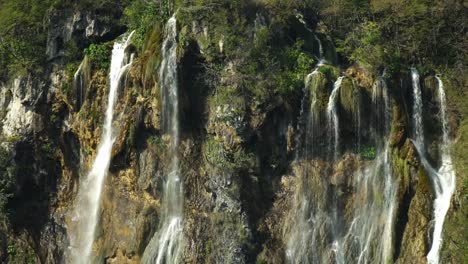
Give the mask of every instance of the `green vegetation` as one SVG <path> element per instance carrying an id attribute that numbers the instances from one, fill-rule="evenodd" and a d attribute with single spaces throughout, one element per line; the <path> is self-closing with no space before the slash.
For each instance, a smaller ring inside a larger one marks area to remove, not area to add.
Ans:
<path id="1" fill-rule="evenodd" d="M 103 44 L 91 44 L 88 48 L 84 50 L 84 53 L 89 57 L 91 64 L 98 69 L 105 70 L 109 69 L 110 65 L 111 47 L 108 42 Z"/>
<path id="2" fill-rule="evenodd" d="M 223 170 L 235 170 L 248 168 L 253 167 L 253 163 L 255 159 L 254 155 L 251 153 L 247 153 L 244 149 L 240 148 L 236 150 L 232 151 L 227 151 L 224 147 L 222 142 L 217 139 L 211 138 L 205 142 L 203 146 L 203 150 L 204 156 L 208 163 L 217 168 L 223 168 Z"/>
<path id="3" fill-rule="evenodd" d="M 444 1 L 417 0 L 413 1 L 389 0 L 353 1 L 349 0 L 339 1 L 332 1 L 320 0 L 320 6 L 321 16 L 331 33 L 343 58 L 377 70 L 381 66 L 386 66 L 391 73 L 399 70 L 400 64 L 435 66 L 448 64 L 455 65 L 463 62 L 466 58 L 465 52 L 467 45 L 466 39 L 460 34 L 453 32 L 463 32 L 465 12 L 466 8 L 462 2 L 454 0 Z"/>
<path id="4" fill-rule="evenodd" d="M 347 55 L 347 57 L 353 61 L 358 61 L 368 68 L 377 67 L 377 68 L 385 66 L 381 64 L 385 62 L 384 53 L 381 41 L 383 41 L 380 29 L 377 23 L 369 21 L 362 24 L 351 34 L 346 37 L 344 43 L 340 43 L 338 51 L 340 51 Z"/>
<path id="5" fill-rule="evenodd" d="M 9 243 L 11 244 L 8 244 L 6 252 L 8 256 L 8 263 L 17 264 L 32 264 L 37 263 L 37 260 L 35 256 L 34 251 L 30 248 L 23 245 L 13 243 Z"/>
<path id="6" fill-rule="evenodd" d="M 6 79 L 11 75 L 21 75 L 31 71 L 41 71 L 46 61 L 46 44 L 48 28 L 47 20 L 55 10 L 67 9 L 98 12 L 100 21 L 117 24 L 121 23 L 119 19 L 123 10 L 130 0 L 121 1 L 107 0 L 86 0 L 82 1 L 60 0 L 44 0 L 40 1 L 28 0 L 2 0 L 0 3 L 0 79 Z M 63 43 L 65 52 L 71 61 L 77 60 L 81 57 L 81 53 L 78 47 L 74 41 L 70 41 L 66 43 Z M 100 67 L 106 65 L 98 64 L 99 68 Z"/>
<path id="7" fill-rule="evenodd" d="M 53 1 L 36 1 L 30 0 L 24 1 L 4 0 L 0 2 L 0 77 L 5 78 L 9 72 L 19 73 L 28 70 L 32 70 L 35 65 L 42 63 L 45 59 L 46 28 L 44 26 L 44 15 Z"/>
<path id="8" fill-rule="evenodd" d="M 360 152 L 361 157 L 364 159 L 371 160 L 375 159 L 376 155 L 376 151 L 375 147 L 371 146 L 367 147 L 363 147 Z"/>
<path id="9" fill-rule="evenodd" d="M 143 46 L 145 39 L 151 32 L 153 28 L 158 22 L 161 23 L 164 19 L 162 12 L 158 12 L 166 5 L 161 5 L 153 1 L 148 2 L 140 0 L 136 0 L 131 2 L 124 10 L 124 15 L 123 20 L 128 26 L 130 30 L 134 30 L 136 31 L 133 37 L 132 42 L 137 48 L 141 50 Z"/>

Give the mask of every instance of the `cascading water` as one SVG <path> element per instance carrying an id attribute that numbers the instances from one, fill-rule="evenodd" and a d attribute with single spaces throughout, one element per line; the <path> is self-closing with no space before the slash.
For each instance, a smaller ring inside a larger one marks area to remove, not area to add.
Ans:
<path id="1" fill-rule="evenodd" d="M 297 164 L 294 168 L 300 182 L 294 198 L 292 226 L 288 240 L 286 255 L 288 263 L 388 263 L 392 261 L 393 229 L 397 197 L 398 185 L 392 174 L 391 162 L 389 158 L 390 150 L 389 142 L 391 117 L 391 106 L 385 81 L 383 75 L 374 86 L 372 95 L 373 107 L 376 111 L 376 116 L 373 121 L 376 155 L 373 161 L 361 161 L 363 168 L 356 171 L 353 176 L 354 194 L 352 208 L 348 208 L 351 217 L 344 215 L 341 211 L 345 198 L 340 195 L 340 187 L 330 184 L 328 177 L 320 176 L 327 171 L 316 171 L 315 162 L 307 161 L 314 156 L 307 155 L 311 150 L 302 150 L 302 155 L 296 156 L 305 160 L 297 160 Z M 328 102 L 327 115 L 329 134 L 329 163 L 338 163 L 339 143 L 338 101 L 340 88 L 344 77 L 340 77 L 335 83 Z M 306 135 L 302 138 L 307 143 L 297 142 L 303 148 L 314 148 L 307 141 L 313 141 L 313 127 L 318 124 L 312 119 L 311 124 L 302 122 Z M 314 115 L 316 97 L 312 94 L 309 118 Z M 316 74 L 316 70 L 306 78 L 306 87 Z M 306 112 L 302 106 L 300 120 L 304 119 Z M 360 111 L 356 110 L 359 116 Z"/>
<path id="2" fill-rule="evenodd" d="M 318 64 L 319 66 L 325 63 L 324 54 L 323 48 L 321 40 L 316 36 L 318 35 L 314 35 L 314 37 L 318 44 L 319 48 L 319 62 Z"/>
<path id="3" fill-rule="evenodd" d="M 318 45 L 319 49 L 319 58 L 318 56 L 319 61 L 317 65 L 317 68 L 322 65 L 326 62 L 324 57 L 324 53 L 323 46 L 321 40 L 316 36 L 318 35 L 314 34 L 314 38 L 316 41 Z M 305 29 L 311 33 L 313 33 L 313 30 L 309 27 L 304 18 L 302 14 L 298 13 L 297 12 L 296 17 L 300 23 L 304 25 Z"/>
<path id="4" fill-rule="evenodd" d="M 442 80 L 437 75 L 438 84 L 438 88 L 440 107 L 440 118 L 442 125 L 442 143 L 440 147 L 441 151 L 441 166 L 435 175 L 434 182 L 435 197 L 434 204 L 434 218 L 435 224 L 433 233 L 432 244 L 429 254 L 427 256 L 428 263 L 433 264 L 439 263 L 439 254 L 442 241 L 442 233 L 444 220 L 447 212 L 450 206 L 450 201 L 455 189 L 455 173 L 450 152 L 450 142 L 448 132 L 448 123 L 446 111 L 446 98 Z"/>
<path id="5" fill-rule="evenodd" d="M 171 138 L 170 158 L 171 160 L 170 170 L 167 174 L 164 189 L 164 195 L 162 203 L 162 221 L 158 230 L 152 238 L 143 255 L 142 262 L 147 264 L 162 263 L 173 264 L 179 262 L 182 241 L 183 237 L 182 233 L 183 205 L 183 190 L 182 181 L 180 173 L 178 150 L 180 138 L 179 131 L 178 96 L 177 65 L 177 35 L 176 20 L 173 15 L 168 21 L 165 27 L 165 39 L 162 46 L 162 60 L 159 72 L 159 78 L 161 90 L 162 108 L 162 129 L 166 134 L 170 134 Z"/>
<path id="6" fill-rule="evenodd" d="M 455 189 L 455 174 L 450 153 L 450 142 L 448 134 L 448 123 L 446 115 L 446 102 L 445 93 L 442 80 L 436 76 L 439 85 L 438 89 L 439 93 L 440 111 L 440 120 L 442 124 L 442 142 L 440 147 L 441 165 L 438 170 L 434 169 L 427 159 L 424 139 L 423 134 L 424 133 L 422 121 L 422 116 L 423 110 L 421 94 L 419 83 L 419 74 L 413 67 L 412 71 L 413 89 L 414 102 L 413 111 L 413 133 L 414 138 L 413 142 L 418 152 L 423 166 L 430 175 L 435 195 L 434 206 L 434 227 L 431 248 L 427 256 L 428 264 L 439 264 L 439 256 L 442 239 L 442 232 L 446 214 L 450 206 L 451 198 Z"/>
<path id="7" fill-rule="evenodd" d="M 339 92 L 338 94 L 344 76 L 340 76 L 336 81 L 333 89 L 330 96 L 327 108 L 327 113 L 328 123 L 331 131 L 332 129 L 334 134 L 331 134 L 330 138 L 333 143 L 334 148 L 333 149 L 333 157 L 335 161 L 338 154 L 339 148 L 339 124 L 337 108 L 337 103 Z"/>
<path id="8" fill-rule="evenodd" d="M 83 264 L 92 262 L 92 247 L 94 240 L 96 227 L 99 220 L 99 213 L 101 194 L 110 163 L 112 148 L 116 136 L 112 127 L 114 106 L 116 102 L 117 94 L 121 81 L 122 76 L 126 73 L 132 62 L 132 56 L 126 59 L 125 50 L 133 34 L 133 31 L 129 36 L 120 41 L 115 42 L 113 47 L 110 72 L 110 87 L 103 131 L 100 144 L 91 170 L 85 179 L 81 181 L 78 193 L 76 199 L 72 216 L 73 225 L 77 225 L 69 232 L 70 240 L 69 263 Z"/>
<path id="9" fill-rule="evenodd" d="M 327 250 L 323 245 L 321 234 L 321 230 L 329 230 L 331 225 L 331 219 L 328 214 L 325 205 L 320 202 L 328 199 L 321 196 L 327 192 L 320 194 L 312 192 L 308 187 L 310 184 L 311 168 L 306 165 L 295 166 L 297 178 L 301 181 L 298 185 L 302 189 L 296 192 L 294 199 L 291 230 L 288 230 L 288 238 L 286 254 L 288 263 L 319 263 L 323 262 L 322 255 L 327 255 Z M 302 132 L 296 142 L 297 147 L 295 159 L 297 163 L 301 163 L 301 159 L 311 158 L 314 148 L 314 130 L 318 123 L 319 118 L 316 107 L 317 101 L 316 91 L 315 89 L 309 97 L 310 91 L 309 89 L 312 82 L 317 80 L 318 70 L 321 65 L 317 64 L 316 68 L 306 77 L 303 91 L 304 95 L 301 104 L 301 108 L 297 130 Z"/>
<path id="10" fill-rule="evenodd" d="M 340 142 L 339 133 L 339 123 L 337 107 L 339 93 L 342 81 L 345 76 L 341 76 L 335 81 L 333 89 L 330 95 L 327 108 L 327 112 L 328 126 L 330 131 L 329 142 L 329 147 L 331 147 L 333 141 L 333 149 L 329 149 L 329 154 L 334 154 L 329 157 L 332 157 L 331 162 L 336 161 L 339 154 L 339 146 Z M 340 240 L 339 235 L 341 229 L 340 225 L 340 221 L 338 213 L 338 195 L 336 191 L 333 190 L 331 200 L 332 198 L 332 213 L 331 211 L 332 226 L 331 228 L 333 240 L 332 247 L 331 249 L 335 256 L 336 263 L 340 264 L 345 263 L 344 258 L 342 241 Z M 333 133 L 331 132 L 333 129 Z"/>
<path id="11" fill-rule="evenodd" d="M 423 115 L 422 111 L 423 107 L 420 84 L 419 81 L 419 74 L 415 68 L 411 68 L 412 83 L 413 89 L 413 101 L 414 99 L 413 108 L 413 124 L 414 138 L 419 145 L 424 149 L 424 132 L 423 123 L 422 119 Z"/>
<path id="12" fill-rule="evenodd" d="M 375 132 L 376 158 L 362 170 L 358 170 L 354 176 L 355 195 L 357 196 L 352 220 L 349 228 L 344 240 L 347 254 L 346 259 L 350 260 L 354 263 L 391 263 L 393 223 L 397 191 L 397 185 L 392 174 L 391 165 L 389 158 L 389 138 L 390 129 L 389 125 L 390 121 L 391 108 L 386 84 L 383 75 L 374 85 L 372 93 L 372 97 L 373 107 L 376 111 L 376 115 L 372 123 Z"/>
<path id="13" fill-rule="evenodd" d="M 84 95 L 84 91 L 83 93 L 84 87 L 84 79 L 83 68 L 84 62 L 85 61 L 81 62 L 77 70 L 74 75 L 73 85 L 75 90 L 77 91 L 77 98 L 78 96 L 77 102 L 75 107 L 78 109 L 80 108 L 83 103 L 84 99 L 83 97 Z"/>

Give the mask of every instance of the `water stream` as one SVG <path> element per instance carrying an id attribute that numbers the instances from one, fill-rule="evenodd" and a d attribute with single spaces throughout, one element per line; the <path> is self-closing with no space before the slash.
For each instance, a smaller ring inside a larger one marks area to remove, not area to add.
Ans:
<path id="1" fill-rule="evenodd" d="M 110 79 L 110 87 L 102 134 L 96 157 L 93 163 L 92 169 L 84 180 L 80 182 L 79 190 L 77 195 L 72 214 L 72 221 L 75 228 L 69 231 L 70 241 L 70 252 L 69 257 L 71 263 L 80 264 L 86 264 L 92 262 L 92 246 L 94 241 L 96 229 L 99 219 L 99 211 L 100 207 L 102 190 L 111 160 L 112 147 L 116 137 L 112 124 L 113 122 L 114 106 L 117 100 L 117 91 L 119 90 L 122 78 L 126 73 L 132 62 L 133 56 L 127 57 L 124 51 L 128 45 L 133 34 L 133 31 L 129 36 L 114 43 L 112 54 L 109 81 Z"/>
<path id="2" fill-rule="evenodd" d="M 158 264 L 163 263 L 172 264 L 179 263 L 180 253 L 182 247 L 183 233 L 182 235 L 183 223 L 183 189 L 180 171 L 180 162 L 178 152 L 180 142 L 179 119 L 179 106 L 177 66 L 177 22 L 175 17 L 171 17 L 168 21 L 165 27 L 165 38 L 161 49 L 162 60 L 159 72 L 159 78 L 161 90 L 162 108 L 162 128 L 164 133 L 170 135 L 171 139 L 171 144 L 169 156 L 171 163 L 166 176 L 163 192 L 162 207 L 162 214 L 159 229 L 154 235 L 146 249 L 143 255 L 142 263 L 151 264 Z"/>

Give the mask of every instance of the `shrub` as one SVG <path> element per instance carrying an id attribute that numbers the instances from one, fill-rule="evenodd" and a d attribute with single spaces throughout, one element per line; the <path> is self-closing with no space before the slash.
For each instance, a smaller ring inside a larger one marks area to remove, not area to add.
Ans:
<path id="1" fill-rule="evenodd" d="M 160 8 L 159 4 L 153 1 L 147 1 L 138 0 L 131 2 L 131 4 L 124 9 L 123 20 L 128 26 L 130 30 L 134 30 L 136 31 L 132 39 L 132 42 L 140 51 L 143 47 L 144 41 L 147 36 L 152 30 L 154 26 L 159 22 L 163 21 L 164 17 Z"/>
<path id="2" fill-rule="evenodd" d="M 375 159 L 376 155 L 376 151 L 375 147 L 371 146 L 373 147 L 365 147 L 361 149 L 360 156 L 364 159 L 371 160 Z"/>
<path id="3" fill-rule="evenodd" d="M 111 47 L 106 43 L 102 44 L 91 44 L 88 48 L 84 50 L 84 52 L 89 58 L 93 66 L 101 70 L 105 70 L 109 69 L 110 65 Z"/>

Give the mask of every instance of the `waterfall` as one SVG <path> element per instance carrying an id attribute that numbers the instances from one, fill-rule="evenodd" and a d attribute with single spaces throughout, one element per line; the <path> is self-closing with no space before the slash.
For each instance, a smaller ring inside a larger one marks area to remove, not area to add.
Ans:
<path id="1" fill-rule="evenodd" d="M 320 65 L 325 63 L 324 54 L 323 48 L 321 40 L 317 37 L 318 36 L 314 34 L 314 37 L 318 44 L 319 48 L 319 61 L 318 65 Z"/>
<path id="2" fill-rule="evenodd" d="M 421 163 L 430 176 L 435 194 L 434 206 L 434 227 L 431 248 L 427 256 L 428 264 L 439 264 L 439 256 L 442 239 L 442 232 L 446 214 L 450 206 L 451 198 L 455 189 L 455 174 L 450 153 L 450 142 L 448 134 L 448 123 L 446 113 L 446 100 L 444 88 L 442 80 L 437 75 L 440 107 L 440 120 L 442 124 L 442 141 L 440 146 L 441 166 L 437 171 L 427 160 L 423 134 L 422 111 L 422 102 L 421 93 L 419 85 L 419 75 L 413 67 L 412 71 L 414 96 L 413 116 L 414 136 L 413 142 L 420 157 Z"/>
<path id="3" fill-rule="evenodd" d="M 323 245 L 321 230 L 324 229 L 328 230 L 331 225 L 331 219 L 327 213 L 325 206 L 320 202 L 327 199 L 308 188 L 310 168 L 302 164 L 296 167 L 295 173 L 300 181 L 297 186 L 302 189 L 295 193 L 293 211 L 291 215 L 291 230 L 288 230 L 286 257 L 288 263 L 322 263 L 321 256 L 326 254 L 326 250 Z M 295 159 L 296 163 L 300 163 L 302 159 L 310 159 L 314 150 L 314 129 L 317 127 L 318 115 L 316 107 L 317 101 L 316 90 L 310 91 L 310 83 L 316 79 L 320 65 L 318 64 L 312 73 L 308 74 L 305 80 L 300 114 L 297 128 L 300 134 L 296 139 L 296 147 Z"/>
<path id="4" fill-rule="evenodd" d="M 319 49 L 319 55 L 318 60 L 319 58 L 318 66 L 319 66 L 323 65 L 326 61 L 324 57 L 324 52 L 321 40 L 318 38 L 316 34 L 314 34 L 314 37 L 318 45 Z M 308 32 L 313 33 L 313 30 L 310 28 L 305 20 L 303 15 L 299 13 L 295 13 L 297 14 L 295 15 L 299 22 L 304 25 L 304 27 Z"/>
<path id="5" fill-rule="evenodd" d="M 419 74 L 415 68 L 411 68 L 412 83 L 413 91 L 413 119 L 414 123 L 413 132 L 415 140 L 424 148 L 424 131 L 422 115 L 423 107 L 420 84 L 419 81 Z"/>
<path id="6" fill-rule="evenodd" d="M 333 154 L 331 162 L 333 162 L 337 160 L 339 153 L 339 123 L 337 107 L 339 93 L 342 81 L 345 78 L 342 76 L 335 81 L 334 86 L 329 98 L 327 109 L 327 113 L 328 125 L 330 132 L 329 143 L 329 147 L 331 146 L 333 140 Z M 341 264 L 345 262 L 344 258 L 343 249 L 343 245 L 339 235 L 341 229 L 340 225 L 340 221 L 338 213 L 338 194 L 336 190 L 333 190 L 331 195 L 332 203 L 332 213 L 331 217 L 332 225 L 331 229 L 332 233 L 333 241 L 331 249 L 335 256 L 336 263 Z M 331 148 L 328 152 L 331 153 Z M 331 132 L 333 129 L 333 133 Z"/>
<path id="7" fill-rule="evenodd" d="M 77 70 L 74 75 L 73 86 L 74 90 L 77 91 L 76 97 L 77 96 L 78 97 L 75 106 L 78 111 L 79 109 L 83 103 L 84 99 L 83 97 L 84 95 L 83 88 L 84 90 L 84 74 L 82 70 L 83 69 L 84 59 L 80 64 Z"/>
<path id="8" fill-rule="evenodd" d="M 344 76 L 342 76 L 338 78 L 334 84 L 334 87 L 331 93 L 328 104 L 327 109 L 328 125 L 329 123 L 330 130 L 333 130 L 333 136 L 332 133 L 330 138 L 331 138 L 333 142 L 334 150 L 333 148 L 334 160 L 336 160 L 338 154 L 339 148 L 339 124 L 337 108 L 338 93 Z"/>
<path id="9" fill-rule="evenodd" d="M 450 201 L 455 189 L 455 173 L 452 162 L 450 151 L 450 142 L 448 132 L 448 123 L 446 111 L 446 98 L 442 80 L 437 75 L 438 84 L 438 88 L 440 107 L 440 118 L 442 125 L 442 143 L 440 147 L 441 151 L 441 165 L 438 171 L 434 174 L 435 178 L 433 179 L 434 183 L 435 196 L 434 205 L 434 217 L 435 223 L 432 240 L 432 246 L 427 256 L 428 264 L 435 264 L 439 263 L 439 254 L 442 241 L 442 236 L 443 222 L 444 224 L 446 214 L 450 206 Z"/>
<path id="10" fill-rule="evenodd" d="M 362 170 L 358 170 L 354 176 L 355 196 L 356 194 L 353 217 L 349 228 L 344 240 L 348 260 L 353 260 L 352 263 L 387 263 L 391 262 L 393 225 L 397 191 L 397 184 L 392 174 L 391 163 L 389 159 L 390 149 L 389 142 L 390 126 L 388 125 L 391 121 L 391 108 L 388 93 L 388 88 L 382 75 L 373 86 L 372 95 L 372 101 L 376 114 L 372 124 L 376 132 L 375 136 L 376 158 Z"/>
<path id="11" fill-rule="evenodd" d="M 371 160 L 363 160 L 359 161 L 360 168 L 353 173 L 353 196 L 349 198 L 341 195 L 342 191 L 340 186 L 333 183 L 326 177 L 322 177 L 326 170 L 318 171 L 313 156 L 307 153 L 313 151 L 314 145 L 307 142 L 313 141 L 313 130 L 317 123 L 313 118 L 315 113 L 316 95 L 312 93 L 310 97 L 310 109 L 307 110 L 308 90 L 304 89 L 304 95 L 298 129 L 305 127 L 304 135 L 300 136 L 304 141 L 297 141 L 298 151 L 305 148 L 300 155 L 296 155 L 296 163 L 294 167 L 294 174 L 298 176 L 297 190 L 293 200 L 293 208 L 286 253 L 287 263 L 358 263 L 362 264 L 379 263 L 388 263 L 392 261 L 394 224 L 398 190 L 398 184 L 392 172 L 390 157 L 390 127 L 392 111 L 388 89 L 383 74 L 374 85 L 372 92 L 372 100 L 376 115 L 371 125 L 375 132 L 375 158 Z M 340 152 L 340 133 L 338 115 L 338 106 L 339 94 L 344 76 L 336 80 L 329 98 L 326 114 L 328 122 L 329 138 L 328 163 L 337 164 Z M 318 64 L 314 71 L 306 77 L 305 84 L 306 88 L 318 72 Z M 347 207 L 348 214 L 341 211 L 346 205 L 346 199 L 353 199 L 353 207 Z M 358 111 L 356 119 L 359 134 L 361 123 Z"/>
<path id="12" fill-rule="evenodd" d="M 153 264 L 167 263 L 172 264 L 179 262 L 180 253 L 183 235 L 182 236 L 183 200 L 183 190 L 182 181 L 180 173 L 178 150 L 180 138 L 179 131 L 179 118 L 177 68 L 177 35 L 176 20 L 173 15 L 168 21 L 165 27 L 165 39 L 163 43 L 161 52 L 162 56 L 162 60 L 159 72 L 159 78 L 161 90 L 162 108 L 162 128 L 165 134 L 170 134 L 171 138 L 170 159 L 171 159 L 170 170 L 167 174 L 163 192 L 164 194 L 162 201 L 162 217 L 163 221 L 160 224 L 159 229 L 152 238 L 143 255 L 142 263 Z"/>
<path id="13" fill-rule="evenodd" d="M 314 113 L 313 111 L 315 107 L 316 102 L 316 98 L 315 93 L 312 97 L 312 101 L 309 107 L 309 99 L 310 89 L 309 91 L 310 84 L 313 79 L 318 72 L 317 70 L 318 67 L 311 73 L 306 76 L 304 85 L 303 90 L 303 96 L 301 100 L 301 108 L 298 122 L 297 127 L 297 131 L 300 131 L 300 135 L 296 139 L 296 146 L 300 146 L 304 139 L 306 147 L 301 148 L 297 148 L 297 151 L 295 153 L 295 160 L 297 160 L 301 157 L 307 157 L 309 154 L 310 147 L 313 141 L 313 135 Z"/>
<path id="14" fill-rule="evenodd" d="M 109 81 L 110 79 L 110 87 L 104 125 L 100 143 L 92 168 L 87 176 L 80 184 L 74 207 L 74 211 L 72 217 L 72 221 L 75 226 L 76 223 L 76 230 L 71 230 L 70 237 L 70 263 L 83 264 L 92 262 L 92 247 L 94 240 L 96 228 L 99 221 L 99 214 L 101 195 L 103 187 L 110 163 L 112 147 L 116 137 L 112 127 L 114 106 L 116 102 L 117 92 L 120 85 L 122 76 L 125 74 L 132 62 L 132 56 L 126 60 L 125 51 L 134 32 L 132 32 L 128 37 L 114 43 L 112 54 Z"/>

